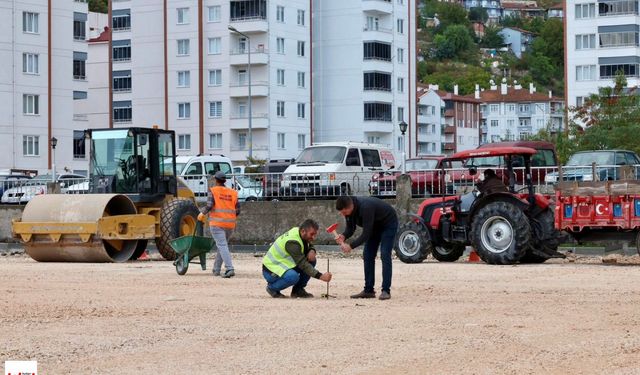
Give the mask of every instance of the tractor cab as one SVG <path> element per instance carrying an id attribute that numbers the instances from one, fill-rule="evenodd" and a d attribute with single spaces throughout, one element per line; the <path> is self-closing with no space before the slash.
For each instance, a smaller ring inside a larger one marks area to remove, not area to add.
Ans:
<path id="1" fill-rule="evenodd" d="M 174 132 L 152 128 L 113 128 L 86 130 L 87 137 L 91 140 L 90 176 L 89 193 L 112 193 L 125 194 L 135 202 L 156 202 L 164 199 L 166 195 L 177 195 L 177 187 Z"/>

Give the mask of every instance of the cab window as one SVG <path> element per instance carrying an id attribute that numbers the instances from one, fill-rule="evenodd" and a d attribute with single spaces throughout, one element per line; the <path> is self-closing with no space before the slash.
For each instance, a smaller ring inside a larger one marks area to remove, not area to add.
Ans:
<path id="1" fill-rule="evenodd" d="M 536 154 L 532 157 L 531 162 L 532 167 L 537 167 L 556 166 L 557 164 L 554 155 L 554 151 L 547 149 L 539 149 Z"/>
<path id="2" fill-rule="evenodd" d="M 228 163 L 212 162 L 205 162 L 205 170 L 206 174 L 211 175 L 215 174 L 217 171 L 221 171 L 225 173 L 226 174 L 231 174 L 231 167 Z"/>
<path id="3" fill-rule="evenodd" d="M 201 163 L 197 162 L 199 163 L 194 163 L 188 166 L 184 174 L 185 175 L 203 175 Z"/>
<path id="4" fill-rule="evenodd" d="M 365 167 L 380 167 L 382 166 L 379 155 L 378 150 L 372 149 L 361 149 L 363 161 Z"/>
<path id="5" fill-rule="evenodd" d="M 346 166 L 361 166 L 360 157 L 358 150 L 358 149 L 354 148 L 350 148 L 348 151 L 346 161 Z"/>

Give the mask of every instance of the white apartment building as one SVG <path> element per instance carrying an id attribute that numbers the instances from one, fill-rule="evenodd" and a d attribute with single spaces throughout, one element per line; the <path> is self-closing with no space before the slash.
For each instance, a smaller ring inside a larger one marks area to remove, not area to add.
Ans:
<path id="1" fill-rule="evenodd" d="M 537 93 L 535 87 L 531 83 L 528 90 L 517 84 L 509 86 L 504 79 L 499 87 L 492 82 L 490 89 L 481 91 L 476 84 L 475 98 L 481 101 L 480 109 L 481 117 L 481 144 L 501 141 L 525 139 L 543 129 L 548 129 L 552 131 L 561 131 L 564 120 L 564 102 L 562 98 L 553 97 L 551 91 L 547 94 Z"/>
<path id="2" fill-rule="evenodd" d="M 629 86 L 637 86 L 640 82 L 640 73 L 639 69 L 640 61 L 639 39 L 640 25 L 638 4 L 638 0 L 622 0 L 590 1 L 567 0 L 565 11 L 565 37 L 566 101 L 569 106 L 581 106 L 585 97 L 598 92 L 598 87 L 613 86 L 616 72 L 620 70 L 625 73 Z"/>
<path id="3" fill-rule="evenodd" d="M 415 38 L 416 0 L 367 0 L 329 1 L 313 1 L 313 36 L 312 99 L 314 116 L 312 120 L 313 142 L 346 141 L 359 141 L 390 145 L 398 155 L 405 148 L 408 157 L 416 156 L 418 147 L 415 76 Z M 404 138 L 399 129 L 400 121 L 405 121 L 409 126 Z"/>
<path id="4" fill-rule="evenodd" d="M 443 136 L 442 131 L 445 125 L 444 111 L 445 107 L 445 103 L 436 90 L 425 88 L 418 88 L 418 106 L 417 129 L 418 140 L 417 147 L 417 152 L 418 156 L 438 154 L 443 154 L 442 143 Z"/>
<path id="5" fill-rule="evenodd" d="M 83 131 L 87 124 L 87 116 L 79 111 L 87 97 L 86 62 L 87 58 L 86 25 L 88 9 L 85 1 L 57 1 L 33 0 L 29 1 L 0 1 L 0 79 L 0 147 L 6 155 L 0 159 L 0 169 L 14 168 L 36 170 L 40 173 L 50 172 L 54 164 L 58 173 L 64 169 L 69 171 L 86 172 L 88 165 Z M 54 137 L 58 141 L 54 152 L 50 143 Z"/>
<path id="6" fill-rule="evenodd" d="M 302 0 L 273 1 L 269 0 L 248 0 L 168 1 L 166 6 L 161 2 L 150 0 L 112 2 L 112 89 L 113 93 L 112 120 L 114 126 L 158 126 L 176 131 L 178 154 L 219 153 L 229 156 L 235 161 L 245 161 L 250 148 L 254 157 L 266 159 L 295 157 L 310 141 L 311 102 L 310 93 L 311 31 L 310 2 Z M 251 132 L 248 124 L 251 111 Z"/>

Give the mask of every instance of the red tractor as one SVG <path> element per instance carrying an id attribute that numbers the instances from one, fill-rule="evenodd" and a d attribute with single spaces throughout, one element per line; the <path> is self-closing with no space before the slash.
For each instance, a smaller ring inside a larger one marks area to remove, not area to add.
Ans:
<path id="1" fill-rule="evenodd" d="M 462 254 L 468 245 L 473 246 L 480 257 L 485 262 L 491 264 L 541 263 L 552 257 L 561 257 L 557 250 L 562 235 L 554 228 L 554 209 L 548 198 L 534 192 L 531 176 L 531 158 L 538 151 L 525 147 L 489 147 L 481 149 L 462 151 L 443 159 L 443 165 L 448 161 L 463 161 L 470 174 L 475 175 L 478 171 L 473 159 L 497 156 L 503 156 L 509 178 L 508 191 L 483 193 L 475 189 L 471 192 L 458 196 L 424 199 L 416 215 L 410 215 L 407 223 L 401 226 L 396 239 L 395 250 L 399 259 L 406 263 L 420 263 L 431 253 L 438 261 L 455 262 Z M 525 173 L 525 186 L 516 191 L 516 180 L 512 164 L 513 159 L 524 161 Z M 441 177 L 444 181 L 445 171 L 441 169 Z"/>

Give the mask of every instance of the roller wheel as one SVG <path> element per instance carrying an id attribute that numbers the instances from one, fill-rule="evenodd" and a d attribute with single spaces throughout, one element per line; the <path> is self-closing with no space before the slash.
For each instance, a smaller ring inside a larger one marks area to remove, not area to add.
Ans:
<path id="1" fill-rule="evenodd" d="M 461 245 L 453 245 L 449 244 L 445 246 L 436 246 L 432 253 L 435 259 L 441 262 L 455 262 L 461 257 L 465 250 L 465 246 Z"/>
<path id="2" fill-rule="evenodd" d="M 134 253 L 130 259 L 131 260 L 136 260 L 143 254 L 147 247 L 148 241 L 146 240 L 138 240 L 138 243 L 134 252 Z"/>
<path id="3" fill-rule="evenodd" d="M 471 228 L 471 236 L 473 244 L 480 258 L 488 264 L 515 264 L 523 257 L 529 248 L 531 239 L 531 230 L 529 222 L 523 211 L 512 203 L 499 201 L 490 203 L 479 209 L 473 218 Z"/>
<path id="4" fill-rule="evenodd" d="M 166 202 L 162 207 L 160 217 L 160 237 L 156 240 L 158 250 L 165 260 L 176 260 L 176 254 L 169 244 L 171 240 L 187 235 L 193 235 L 195 231 L 198 216 L 199 212 L 195 204 L 192 200 L 185 198 L 176 198 Z M 202 233 L 196 233 L 198 236 Z"/>
<path id="5" fill-rule="evenodd" d="M 188 267 L 188 262 L 185 262 L 184 256 L 179 256 L 175 261 L 175 265 L 177 274 L 180 275 L 184 275 L 187 273 Z"/>
<path id="6" fill-rule="evenodd" d="M 423 224 L 412 221 L 405 224 L 400 228 L 395 240 L 395 250 L 396 254 L 401 261 L 405 263 L 420 263 L 433 251 L 433 245 L 428 230 Z"/>

